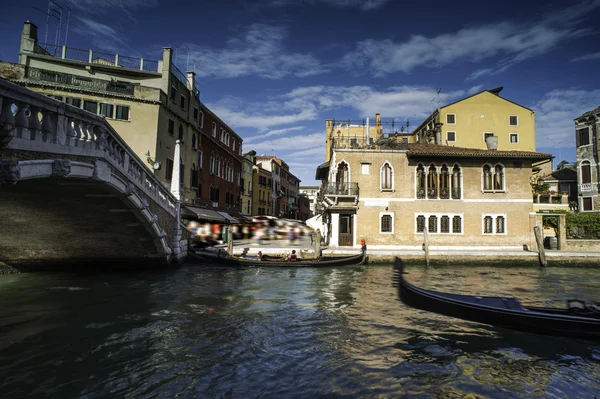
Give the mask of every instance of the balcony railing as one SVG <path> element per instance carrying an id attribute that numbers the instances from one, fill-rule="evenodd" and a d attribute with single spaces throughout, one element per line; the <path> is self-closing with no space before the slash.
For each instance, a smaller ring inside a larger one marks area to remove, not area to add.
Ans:
<path id="1" fill-rule="evenodd" d="M 333 183 L 323 187 L 323 193 L 326 195 L 337 195 L 358 196 L 359 191 L 358 183 Z"/>
<path id="2" fill-rule="evenodd" d="M 117 54 L 99 52 L 91 50 L 78 49 L 64 46 L 59 46 L 46 43 L 36 43 L 34 49 L 34 53 L 49 56 L 76 61 L 121 67 L 152 72 L 159 72 L 159 65 L 158 61 L 132 57 L 124 56 Z"/>
<path id="3" fill-rule="evenodd" d="M 128 82 L 110 81 L 86 77 L 65 73 L 30 67 L 27 68 L 27 76 L 30 80 L 34 80 L 61 84 L 71 86 L 82 87 L 94 90 L 112 92 L 121 94 L 132 95 L 134 94 L 134 85 Z"/>

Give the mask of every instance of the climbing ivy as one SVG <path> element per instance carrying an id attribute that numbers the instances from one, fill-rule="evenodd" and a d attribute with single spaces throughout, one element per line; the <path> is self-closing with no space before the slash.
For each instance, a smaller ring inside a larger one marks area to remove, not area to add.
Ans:
<path id="1" fill-rule="evenodd" d="M 580 239 L 600 239 L 600 213 L 567 213 L 566 218 L 566 226 L 567 238 Z"/>

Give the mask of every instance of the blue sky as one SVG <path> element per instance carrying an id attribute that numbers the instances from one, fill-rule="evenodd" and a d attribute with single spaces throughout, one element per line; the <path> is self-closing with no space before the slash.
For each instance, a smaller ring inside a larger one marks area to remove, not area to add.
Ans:
<path id="1" fill-rule="evenodd" d="M 599 34 L 600 0 L 539 2 L 506 0 L 501 2 L 421 0 L 410 5 L 398 0 L 230 0 L 189 2 L 154 0 L 72 0 L 68 47 L 90 48 L 159 60 L 162 46 L 176 46 L 177 62 L 182 70 L 195 68 L 203 101 L 244 138 L 244 152 L 254 149 L 260 154 L 275 154 L 285 160 L 304 185 L 319 184 L 314 179 L 315 166 L 324 161 L 325 119 L 358 120 L 380 113 L 384 119 L 409 120 L 414 128 L 430 113 L 433 98 L 445 104 L 480 90 L 503 86 L 502 96 L 536 111 L 537 151 L 548 152 L 556 156 L 555 165 L 562 160 L 575 161 L 573 118 L 600 105 L 600 39 Z M 32 7 L 47 10 L 47 1 L 30 0 L 12 4 L 0 17 L 3 35 L 0 41 L 0 59 L 16 62 L 22 23 L 29 19 L 40 27 L 40 38 L 45 36 L 46 16 Z M 54 43 L 56 23 L 51 19 L 48 42 Z M 63 45 L 66 24 L 63 20 L 61 41 Z"/>

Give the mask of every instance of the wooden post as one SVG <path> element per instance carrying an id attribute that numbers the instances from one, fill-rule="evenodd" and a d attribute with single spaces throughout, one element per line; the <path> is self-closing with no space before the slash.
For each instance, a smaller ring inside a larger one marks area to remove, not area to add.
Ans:
<path id="1" fill-rule="evenodd" d="M 543 267 L 547 267 L 547 260 L 545 254 L 545 250 L 543 246 L 543 241 L 541 229 L 538 225 L 534 227 L 534 232 L 538 249 L 539 258 L 540 266 Z"/>
<path id="2" fill-rule="evenodd" d="M 227 250 L 230 256 L 233 256 L 233 232 L 230 224 L 227 228 L 228 228 L 227 232 L 228 246 L 228 250 Z"/>
<path id="3" fill-rule="evenodd" d="M 424 228 L 424 238 L 425 256 L 426 264 L 428 267 L 430 262 L 429 251 L 428 232 L 428 230 L 426 226 Z"/>
<path id="4" fill-rule="evenodd" d="M 314 255 L 315 259 L 319 257 L 320 256 L 321 244 L 321 236 L 320 231 L 318 228 L 315 232 L 314 237 Z"/>

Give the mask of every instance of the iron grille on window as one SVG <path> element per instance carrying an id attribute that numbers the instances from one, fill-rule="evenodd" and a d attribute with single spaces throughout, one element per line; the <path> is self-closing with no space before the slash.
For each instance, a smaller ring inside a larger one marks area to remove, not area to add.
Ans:
<path id="1" fill-rule="evenodd" d="M 487 234 L 492 234 L 493 232 L 493 218 L 490 216 L 485 216 L 484 221 L 484 233 Z"/>
<path id="2" fill-rule="evenodd" d="M 441 217 L 440 224 L 440 229 L 441 233 L 449 233 L 450 231 L 450 218 L 447 216 L 445 215 Z"/>
<path id="3" fill-rule="evenodd" d="M 453 233 L 460 233 L 462 232 L 462 228 L 461 217 L 459 216 L 454 216 L 452 221 L 453 227 Z"/>
<path id="4" fill-rule="evenodd" d="M 431 215 L 430 217 L 429 215 L 428 231 L 432 233 L 438 232 L 437 231 L 437 224 L 438 220 L 437 216 Z"/>
<path id="5" fill-rule="evenodd" d="M 381 232 L 392 232 L 392 216 L 390 215 L 383 215 L 381 218 Z"/>
<path id="6" fill-rule="evenodd" d="M 498 216 L 496 220 L 496 233 L 499 234 L 503 234 L 505 231 L 505 221 L 503 216 Z"/>
<path id="7" fill-rule="evenodd" d="M 417 216 L 417 232 L 421 233 L 424 232 L 425 226 L 425 216 L 421 215 Z"/>

